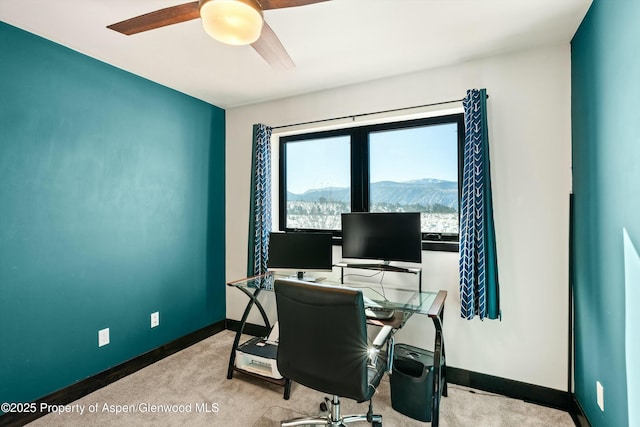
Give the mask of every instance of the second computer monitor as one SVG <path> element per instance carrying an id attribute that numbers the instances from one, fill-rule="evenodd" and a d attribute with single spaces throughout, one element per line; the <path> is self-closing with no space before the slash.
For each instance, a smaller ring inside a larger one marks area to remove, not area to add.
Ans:
<path id="1" fill-rule="evenodd" d="M 271 232 L 270 237 L 267 266 L 269 270 L 295 272 L 298 278 L 303 279 L 304 272 L 315 271 L 331 271 L 333 266 L 332 257 L 332 233 L 306 232 Z"/>

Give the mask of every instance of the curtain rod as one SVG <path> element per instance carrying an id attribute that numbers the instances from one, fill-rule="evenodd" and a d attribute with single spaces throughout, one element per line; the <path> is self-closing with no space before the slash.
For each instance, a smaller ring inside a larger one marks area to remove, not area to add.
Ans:
<path id="1" fill-rule="evenodd" d="M 434 106 L 448 104 L 456 102 L 460 102 L 464 101 L 464 98 L 454 100 L 437 102 L 433 103 L 420 105 L 416 106 L 385 110 L 381 111 L 366 113 L 357 114 L 318 120 L 278 126 L 273 126 L 272 129 L 282 129 L 290 127 L 313 124 L 345 119 L 351 118 L 353 120 L 357 119 L 356 118 L 379 114 L 402 111 L 414 109 Z M 485 97 L 489 98 L 488 93 Z"/>

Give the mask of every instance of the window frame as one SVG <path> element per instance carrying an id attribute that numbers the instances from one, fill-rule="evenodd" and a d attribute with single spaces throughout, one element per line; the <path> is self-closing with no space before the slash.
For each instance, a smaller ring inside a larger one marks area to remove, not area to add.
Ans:
<path id="1" fill-rule="evenodd" d="M 287 186 L 286 167 L 286 144 L 301 141 L 344 136 L 350 136 L 350 169 L 351 191 L 351 212 L 367 212 L 370 204 L 369 185 L 370 176 L 369 171 L 369 134 L 374 132 L 398 130 L 444 124 L 457 124 L 458 136 L 457 146 L 458 154 L 458 222 L 460 215 L 460 197 L 462 188 L 464 143 L 465 139 L 464 118 L 463 112 L 443 115 L 407 120 L 342 128 L 330 130 L 310 132 L 283 136 L 279 137 L 279 165 L 278 204 L 279 210 L 278 221 L 279 229 L 285 231 L 301 230 L 333 233 L 335 243 L 341 242 L 342 230 L 301 229 L 285 227 L 287 211 L 286 190 Z M 426 233 L 422 232 L 422 250 L 428 250 L 458 252 L 459 247 L 459 234 L 447 233 Z"/>

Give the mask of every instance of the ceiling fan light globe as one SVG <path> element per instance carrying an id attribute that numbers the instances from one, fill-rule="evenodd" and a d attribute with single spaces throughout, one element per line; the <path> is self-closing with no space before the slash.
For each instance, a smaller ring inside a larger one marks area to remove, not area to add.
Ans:
<path id="1" fill-rule="evenodd" d="M 262 30 L 263 20 L 262 11 L 259 5 L 252 0 L 200 0 L 200 13 L 203 26 L 206 32 L 213 38 L 223 43 L 233 45 L 247 45 L 256 41 L 260 36 Z"/>

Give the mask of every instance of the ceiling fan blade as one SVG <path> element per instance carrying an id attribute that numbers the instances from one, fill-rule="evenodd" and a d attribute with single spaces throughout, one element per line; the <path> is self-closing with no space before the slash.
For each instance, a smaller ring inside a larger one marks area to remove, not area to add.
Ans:
<path id="1" fill-rule="evenodd" d="M 108 28 L 126 35 L 130 35 L 162 27 L 195 19 L 200 17 L 199 10 L 199 2 L 195 1 L 162 9 L 106 26 Z"/>
<path id="2" fill-rule="evenodd" d="M 263 10 L 277 9 L 282 8 L 301 6 L 328 1 L 330 0 L 258 0 L 259 3 Z"/>
<path id="3" fill-rule="evenodd" d="M 255 51 L 270 65 L 274 68 L 281 69 L 291 69 L 295 67 L 295 64 L 280 41 L 271 27 L 264 21 L 261 34 L 257 41 L 251 44 Z"/>

